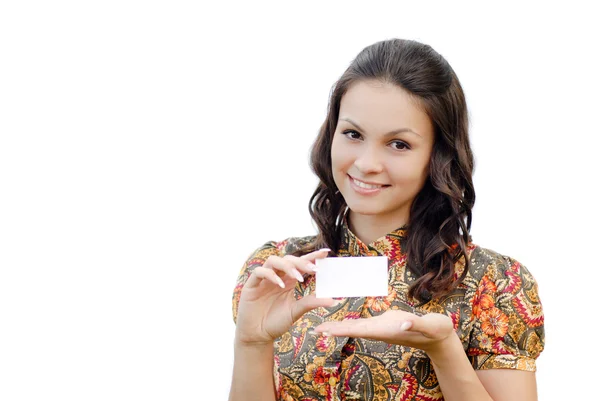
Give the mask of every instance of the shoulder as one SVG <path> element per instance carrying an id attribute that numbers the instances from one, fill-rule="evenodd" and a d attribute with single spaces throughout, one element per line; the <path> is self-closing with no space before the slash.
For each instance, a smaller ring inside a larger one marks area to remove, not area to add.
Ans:
<path id="1" fill-rule="evenodd" d="M 283 256 L 295 253 L 315 245 L 316 239 L 316 235 L 312 235 L 311 236 L 295 237 L 291 237 L 286 239 L 276 244 L 282 257 Z"/>
<path id="2" fill-rule="evenodd" d="M 470 261 L 469 272 L 471 277 L 480 282 L 484 277 L 489 280 L 496 281 L 509 280 L 518 276 L 521 282 L 526 281 L 535 283 L 535 279 L 527 267 L 513 257 L 503 254 L 491 249 L 474 244 L 470 244 L 469 249 L 469 263 Z"/>
<path id="3" fill-rule="evenodd" d="M 528 326 L 537 327 L 543 326 L 544 319 L 541 301 L 539 295 L 537 281 L 527 267 L 514 258 L 489 249 L 477 246 L 471 254 L 471 259 L 470 273 L 475 282 L 475 288 L 474 301 L 483 301 L 488 295 L 495 299 L 495 306 L 503 310 L 509 310 L 517 316 L 524 320 Z"/>
<path id="4" fill-rule="evenodd" d="M 535 360 L 543 350 L 545 341 L 544 316 L 536 281 L 528 269 L 516 259 L 487 248 L 474 245 L 470 256 L 469 279 L 467 285 L 470 289 L 467 296 L 468 302 L 471 306 L 471 317 L 470 322 L 472 329 L 468 351 L 471 361 L 476 369 L 508 368 L 523 370 L 535 370 Z"/>
<path id="5" fill-rule="evenodd" d="M 316 235 L 311 236 L 295 237 L 291 237 L 278 241 L 267 241 L 253 251 L 247 259 L 246 264 L 262 264 L 270 256 L 280 256 L 280 257 L 293 254 L 309 247 L 315 243 Z"/>

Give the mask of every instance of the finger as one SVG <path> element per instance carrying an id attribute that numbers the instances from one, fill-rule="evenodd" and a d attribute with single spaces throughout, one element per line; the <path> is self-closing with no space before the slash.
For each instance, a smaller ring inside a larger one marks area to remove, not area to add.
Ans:
<path id="1" fill-rule="evenodd" d="M 399 331 L 408 331 L 414 328 L 414 322 L 413 322 L 409 320 L 402 322 L 399 329 L 401 330 Z M 415 331 L 419 331 L 417 330 L 412 330 Z"/>
<path id="2" fill-rule="evenodd" d="M 313 263 L 318 259 L 326 258 L 329 254 L 332 251 L 328 248 L 323 248 L 301 256 L 301 258 Z"/>
<path id="3" fill-rule="evenodd" d="M 380 321 L 380 325 L 385 328 L 386 332 L 393 333 L 400 331 L 419 331 L 419 328 L 422 326 L 419 320 L 419 316 L 412 313 L 399 310 L 389 310 L 378 317 Z"/>
<path id="4" fill-rule="evenodd" d="M 338 322 L 327 322 L 320 325 L 315 328 L 315 332 L 322 333 L 332 336 L 354 337 L 378 339 L 381 336 L 378 336 L 375 318 L 370 318 L 368 319 L 360 319 L 346 320 Z"/>
<path id="5" fill-rule="evenodd" d="M 337 305 L 342 301 L 338 301 L 331 298 L 317 298 L 314 293 L 309 295 L 295 302 L 292 308 L 292 319 L 295 321 L 299 319 L 303 315 L 307 312 L 313 309 L 320 307 L 331 307 Z"/>
<path id="6" fill-rule="evenodd" d="M 282 258 L 285 260 L 287 260 L 293 264 L 298 271 L 305 274 L 314 274 L 316 270 L 316 265 L 309 260 L 298 257 L 291 255 L 287 255 Z"/>
<path id="7" fill-rule="evenodd" d="M 264 279 L 282 288 L 285 288 L 285 285 L 283 281 L 277 274 L 273 269 L 265 268 L 264 266 L 260 266 L 254 269 L 246 284 L 247 287 L 250 288 L 257 287 Z"/>
<path id="8" fill-rule="evenodd" d="M 400 331 L 409 331 L 419 333 L 425 336 L 434 338 L 438 332 L 439 328 L 443 326 L 445 322 L 441 321 L 434 315 L 439 315 L 437 314 L 433 313 L 422 316 L 411 314 L 405 314 L 402 316 L 394 316 L 395 320 L 390 327 L 392 329 L 396 329 Z"/>
<path id="9" fill-rule="evenodd" d="M 398 335 L 402 332 L 408 332 L 425 336 L 425 337 L 436 338 L 441 334 L 447 331 L 453 327 L 451 319 L 444 315 L 432 313 L 421 316 L 401 311 L 389 311 L 371 320 L 376 320 L 377 333 L 383 336 L 393 336 Z"/>
<path id="10" fill-rule="evenodd" d="M 385 341 L 400 336 L 402 332 L 410 332 L 413 328 L 414 322 L 421 318 L 413 314 L 401 311 L 389 311 L 381 315 L 373 318 L 352 320 L 346 320 L 339 322 L 327 322 L 320 325 L 314 330 L 317 332 L 322 332 L 328 335 L 366 338 Z"/>
<path id="11" fill-rule="evenodd" d="M 268 268 L 275 270 L 280 271 L 293 278 L 301 282 L 305 281 L 302 274 L 297 270 L 295 266 L 290 260 L 275 256 L 272 255 L 267 258 L 263 267 Z"/>

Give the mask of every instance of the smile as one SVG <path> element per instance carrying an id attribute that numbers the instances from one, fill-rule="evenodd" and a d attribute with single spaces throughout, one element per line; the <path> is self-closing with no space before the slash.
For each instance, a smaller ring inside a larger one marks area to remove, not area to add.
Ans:
<path id="1" fill-rule="evenodd" d="M 362 194 L 374 194 L 379 192 L 383 189 L 390 186 L 389 185 L 381 184 L 366 183 L 358 180 L 350 176 L 349 176 L 351 184 L 354 190 Z"/>

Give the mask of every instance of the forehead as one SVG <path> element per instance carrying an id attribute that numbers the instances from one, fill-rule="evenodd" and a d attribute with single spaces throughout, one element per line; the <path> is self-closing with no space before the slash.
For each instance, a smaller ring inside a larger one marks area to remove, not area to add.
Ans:
<path id="1" fill-rule="evenodd" d="M 374 134 L 382 133 L 401 128 L 410 128 L 421 134 L 433 133 L 433 127 L 429 117 L 417 100 L 402 88 L 394 84 L 375 80 L 362 80 L 351 85 L 341 99 L 339 118 L 349 118 L 357 123 L 366 130 L 370 131 Z"/>

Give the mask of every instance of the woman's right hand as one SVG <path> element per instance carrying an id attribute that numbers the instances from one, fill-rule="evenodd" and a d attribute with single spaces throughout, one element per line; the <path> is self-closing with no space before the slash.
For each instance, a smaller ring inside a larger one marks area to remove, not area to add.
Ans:
<path id="1" fill-rule="evenodd" d="M 314 294 L 296 300 L 294 290 L 297 281 L 303 281 L 303 275 L 310 275 L 314 274 L 316 267 L 313 262 L 320 258 L 324 258 L 328 255 L 329 249 L 323 249 L 298 257 L 287 255 L 283 257 L 270 256 L 263 265 L 255 268 L 242 289 L 238 309 L 236 328 L 236 341 L 245 345 L 258 345 L 272 342 L 289 330 L 293 323 L 308 311 L 318 307 L 328 307 L 334 305 L 335 301 L 330 298 L 316 298 Z"/>

